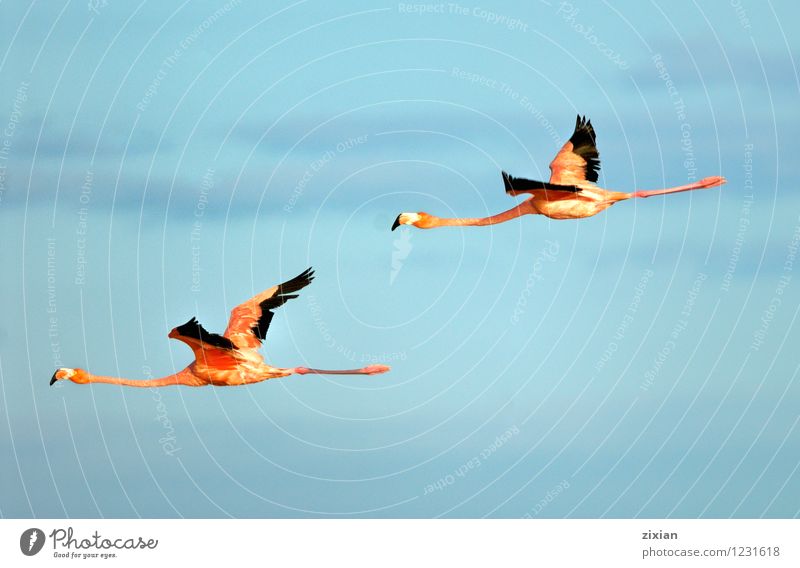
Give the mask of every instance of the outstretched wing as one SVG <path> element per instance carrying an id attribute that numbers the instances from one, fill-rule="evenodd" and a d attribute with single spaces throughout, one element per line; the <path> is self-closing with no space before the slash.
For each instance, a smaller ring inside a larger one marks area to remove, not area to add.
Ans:
<path id="1" fill-rule="evenodd" d="M 600 165 L 599 155 L 596 145 L 596 136 L 590 121 L 578 115 L 574 132 L 570 140 L 565 143 L 550 165 L 551 174 L 550 183 L 554 184 L 573 185 L 584 181 L 597 182 Z"/>
<path id="2" fill-rule="evenodd" d="M 555 199 L 567 197 L 571 197 L 576 193 L 581 192 L 580 188 L 574 185 L 563 185 L 514 177 L 503 171 L 502 174 L 505 190 L 507 194 L 515 196 L 524 193 L 533 194 L 533 192 L 544 192 L 549 196 Z"/>
<path id="3" fill-rule="evenodd" d="M 236 347 L 232 341 L 220 335 L 208 332 L 194 317 L 193 318 L 184 324 L 177 327 L 170 333 L 169 337 L 180 340 L 188 345 L 194 353 L 197 363 L 218 369 L 235 369 L 240 361 Z"/>
<path id="4" fill-rule="evenodd" d="M 290 299 L 296 298 L 298 294 L 292 294 L 308 285 L 313 279 L 313 270 L 309 268 L 298 276 L 277 286 L 268 289 L 236 307 L 232 311 L 228 326 L 223 335 L 223 339 L 230 341 L 239 349 L 257 349 L 265 337 L 274 314 L 272 310 L 281 306 Z"/>

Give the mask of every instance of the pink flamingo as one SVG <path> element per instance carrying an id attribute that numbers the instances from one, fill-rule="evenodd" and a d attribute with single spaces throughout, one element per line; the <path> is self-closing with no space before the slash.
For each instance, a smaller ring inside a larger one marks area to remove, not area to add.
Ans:
<path id="1" fill-rule="evenodd" d="M 159 378 L 144 380 L 135 380 L 106 376 L 94 375 L 82 369 L 60 368 L 55 372 L 50 382 L 51 387 L 57 380 L 69 380 L 77 384 L 104 383 L 136 387 L 158 387 L 174 385 L 197 386 L 235 386 L 260 382 L 268 379 L 285 377 L 294 374 L 361 374 L 372 375 L 388 371 L 390 367 L 383 365 L 374 365 L 352 370 L 325 370 L 303 367 L 281 368 L 269 366 L 258 352 L 273 317 L 272 310 L 283 305 L 286 301 L 297 297 L 294 293 L 311 283 L 314 272 L 309 268 L 293 279 L 268 289 L 236 307 L 232 311 L 228 325 L 223 335 L 210 333 L 194 318 L 182 325 L 171 330 L 168 336 L 186 343 L 193 350 L 195 361 L 178 373 Z"/>
<path id="2" fill-rule="evenodd" d="M 540 214 L 555 219 L 575 219 L 593 216 L 620 201 L 715 187 L 726 183 L 725 178 L 719 176 L 707 177 L 697 182 L 671 188 L 628 193 L 605 190 L 595 185 L 600 167 L 599 154 L 595 144 L 595 133 L 590 121 L 578 115 L 573 135 L 563 146 L 550 165 L 551 175 L 549 183 L 513 177 L 502 171 L 506 193 L 514 196 L 529 195 L 528 199 L 509 210 L 493 216 L 482 218 L 442 218 L 423 212 L 401 213 L 393 223 L 392 231 L 400 225 L 409 225 L 424 229 L 446 226 L 485 226 L 504 222 L 528 214 Z"/>

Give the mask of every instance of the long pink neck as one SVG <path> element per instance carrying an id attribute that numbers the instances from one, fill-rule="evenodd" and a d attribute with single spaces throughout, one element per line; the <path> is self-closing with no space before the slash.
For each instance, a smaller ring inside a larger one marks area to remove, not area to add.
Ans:
<path id="1" fill-rule="evenodd" d="M 87 373 L 83 378 L 89 383 L 102 383 L 144 388 L 153 387 L 159 387 L 177 385 L 181 385 L 196 386 L 196 383 L 190 381 L 184 372 L 179 373 L 159 378 L 138 380 L 132 380 L 123 378 L 108 376 L 95 375 Z"/>
<path id="2" fill-rule="evenodd" d="M 514 208 L 492 216 L 481 218 L 442 218 L 431 215 L 428 222 L 430 227 L 451 226 L 483 226 L 497 224 L 519 217 L 529 212 L 528 210 L 520 206 L 515 206 Z"/>

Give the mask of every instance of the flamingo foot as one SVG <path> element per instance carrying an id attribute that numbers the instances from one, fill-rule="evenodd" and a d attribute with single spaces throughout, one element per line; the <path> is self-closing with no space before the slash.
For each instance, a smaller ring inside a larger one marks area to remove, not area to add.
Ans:
<path id="1" fill-rule="evenodd" d="M 712 176 L 701 179 L 697 184 L 697 189 L 703 189 L 715 187 L 725 184 L 727 181 L 725 177 L 719 176 Z"/>

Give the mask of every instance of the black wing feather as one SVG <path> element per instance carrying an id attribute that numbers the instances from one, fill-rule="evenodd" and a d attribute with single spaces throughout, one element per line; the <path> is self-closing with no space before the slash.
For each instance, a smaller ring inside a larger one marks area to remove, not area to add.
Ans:
<path id="1" fill-rule="evenodd" d="M 194 317 L 185 323 L 175 329 L 181 336 L 197 339 L 202 343 L 211 346 L 231 350 L 237 350 L 236 346 L 227 338 L 221 335 L 208 332 Z"/>
<path id="2" fill-rule="evenodd" d="M 577 115 L 575 131 L 569 141 L 573 144 L 573 151 L 587 162 L 585 169 L 585 178 L 591 182 L 597 182 L 600 166 L 599 153 L 596 147 L 596 136 L 590 120 L 587 121 L 585 117 Z"/>
<path id="3" fill-rule="evenodd" d="M 506 192 L 509 193 L 523 191 L 546 190 L 555 191 L 563 191 L 576 193 L 582 190 L 578 187 L 573 185 L 565 185 L 553 184 L 546 182 L 514 177 L 503 171 L 502 175 Z"/>
<path id="4" fill-rule="evenodd" d="M 253 333 L 259 340 L 263 341 L 265 337 L 272 319 L 274 315 L 272 310 L 281 306 L 287 301 L 298 297 L 298 294 L 290 294 L 301 289 L 310 284 L 314 277 L 312 268 L 308 268 L 306 271 L 286 282 L 279 285 L 278 289 L 274 295 L 260 303 L 261 315 L 259 319 L 251 329 Z"/>

